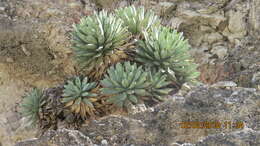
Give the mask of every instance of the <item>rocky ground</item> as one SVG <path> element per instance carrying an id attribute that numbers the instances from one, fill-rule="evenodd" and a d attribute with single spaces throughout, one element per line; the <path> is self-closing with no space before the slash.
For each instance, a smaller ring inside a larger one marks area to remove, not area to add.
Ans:
<path id="1" fill-rule="evenodd" d="M 16 144 L 16 146 L 23 146 L 38 145 L 43 146 L 51 144 L 62 146 L 69 145 L 119 145 L 145 145 L 159 145 L 172 146 L 193 144 L 196 145 L 219 145 L 256 146 L 260 144 L 260 134 L 259 130 L 260 112 L 259 108 L 260 104 L 260 92 L 252 88 L 247 88 L 224 86 L 211 86 L 202 85 L 192 88 L 188 91 L 181 90 L 178 94 L 170 97 L 168 101 L 153 108 L 144 108 L 144 111 L 140 111 L 127 117 L 111 115 L 98 120 L 96 120 L 76 131 L 65 129 L 60 129 L 57 131 L 49 131 L 39 138 L 25 141 Z M 219 122 L 219 127 L 210 126 L 207 128 L 202 126 L 197 128 L 187 127 L 189 126 L 181 123 L 184 121 L 204 121 Z M 231 121 L 230 125 L 226 123 Z"/>
<path id="2" fill-rule="evenodd" d="M 48 132 L 40 138 L 19 143 L 16 145 L 39 145 L 51 142 L 62 145 L 67 138 L 71 139 L 71 145 L 98 144 L 125 144 L 148 145 L 146 144 L 185 145 L 184 143 L 192 143 L 198 145 L 233 145 L 259 145 L 259 108 L 260 67 L 260 0 L 154 0 L 125 1 L 121 0 L 61 0 L 57 1 L 49 0 L 0 0 L 0 111 L 0 144 L 8 146 L 25 139 L 35 137 L 35 130 L 24 128 L 24 121 L 17 112 L 17 105 L 21 100 L 21 96 L 32 87 L 51 87 L 63 82 L 65 78 L 77 74 L 77 67 L 73 61 L 70 46 L 70 34 L 73 23 L 77 23 L 82 16 L 89 15 L 95 10 L 105 9 L 109 10 L 131 4 L 144 6 L 149 9 L 153 9 L 163 19 L 163 23 L 183 32 L 185 36 L 189 41 L 192 47 L 191 53 L 200 65 L 199 69 L 201 72 L 200 81 L 210 84 L 226 80 L 234 81 L 239 87 L 225 90 L 221 86 L 216 89 L 210 86 L 196 87 L 186 95 L 181 95 L 177 98 L 152 109 L 147 109 L 142 113 L 138 113 L 129 117 L 110 116 L 94 122 L 78 131 L 63 129 Z M 247 126 L 243 129 L 180 129 L 175 123 L 187 120 L 210 120 L 243 121 Z M 103 124 L 110 125 L 104 128 Z"/>

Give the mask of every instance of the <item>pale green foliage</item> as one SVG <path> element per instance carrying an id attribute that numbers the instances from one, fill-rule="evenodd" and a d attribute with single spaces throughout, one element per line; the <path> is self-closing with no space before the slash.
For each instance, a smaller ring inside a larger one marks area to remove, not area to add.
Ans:
<path id="1" fill-rule="evenodd" d="M 166 95 L 168 95 L 169 92 L 173 90 L 170 88 L 165 88 L 166 86 L 170 84 L 171 83 L 166 80 L 167 76 L 164 74 L 160 72 L 151 73 L 153 72 L 149 71 L 146 71 L 149 73 L 148 76 L 149 88 L 148 86 L 147 90 L 151 97 L 160 101 L 163 101 Z"/>
<path id="2" fill-rule="evenodd" d="M 63 95 L 62 95 L 64 98 L 62 100 L 63 103 L 67 103 L 71 101 L 76 101 L 72 104 L 79 104 L 82 102 L 83 102 L 88 105 L 92 107 L 93 107 L 93 104 L 91 102 L 87 97 L 93 97 L 97 96 L 96 94 L 88 92 L 92 89 L 95 88 L 97 84 L 94 82 L 88 83 L 88 79 L 87 77 L 81 80 L 80 77 L 76 77 L 73 81 L 69 80 L 66 85 L 64 85 Z"/>
<path id="3" fill-rule="evenodd" d="M 143 89 L 149 85 L 146 83 L 147 73 L 143 71 L 142 67 L 137 67 L 137 65 L 135 64 L 131 65 L 130 62 L 126 62 L 122 65 L 121 63 L 116 64 L 115 69 L 113 66 L 108 69 L 108 77 L 106 74 L 105 79 L 101 80 L 101 84 L 105 87 L 101 89 L 101 90 L 103 94 L 113 95 L 108 101 L 113 103 L 121 107 L 130 102 L 135 104 L 138 103 L 139 97 L 140 96 L 148 95 L 147 94 L 147 92 Z"/>
<path id="4" fill-rule="evenodd" d="M 164 27 L 158 27 L 153 29 L 151 33 L 144 32 L 145 41 L 139 41 L 137 50 L 136 51 L 136 60 L 144 64 L 145 65 L 165 73 L 167 74 L 169 79 L 183 83 L 187 81 L 191 81 L 198 77 L 199 73 L 196 71 L 197 65 L 193 63 L 193 61 L 188 51 L 189 51 L 190 47 L 187 40 L 185 40 L 181 33 L 179 33 L 175 30 L 171 30 L 170 28 Z"/>
<path id="5" fill-rule="evenodd" d="M 129 103 L 137 104 L 139 102 L 138 101 L 142 100 L 141 97 L 148 96 L 154 97 L 160 100 L 164 99 L 160 96 L 165 95 L 164 93 L 169 92 L 168 89 L 164 89 L 162 88 L 168 84 L 165 80 L 165 76 L 160 74 L 155 74 L 151 75 L 151 73 L 144 71 L 141 66 L 137 67 L 135 63 L 131 65 L 130 62 L 124 62 L 123 64 L 119 63 L 114 67 L 113 66 L 108 70 L 108 74 L 101 82 L 104 88 L 101 89 L 101 90 L 103 94 L 112 95 L 107 101 L 119 106 L 122 107 Z"/>
<path id="6" fill-rule="evenodd" d="M 37 126 L 36 125 L 39 120 L 39 114 L 41 107 L 44 103 L 43 97 L 43 93 L 40 89 L 34 88 L 31 92 L 27 93 L 28 94 L 24 96 L 21 106 L 21 112 L 22 116 L 26 117 L 28 119 L 29 125 L 33 126 Z"/>
<path id="7" fill-rule="evenodd" d="M 121 8 L 117 10 L 116 11 L 116 15 L 124 21 L 124 25 L 127 26 L 129 31 L 133 34 L 139 34 L 143 32 L 143 31 L 147 31 L 151 29 L 151 28 L 160 24 L 160 20 L 159 20 L 158 16 L 155 15 L 154 12 L 150 11 L 146 11 L 145 12 L 144 7 L 135 8 L 134 6 L 130 6 L 130 7 Z"/>
<path id="8" fill-rule="evenodd" d="M 89 68 L 90 69 L 105 62 L 107 62 L 110 60 L 104 60 L 104 57 L 113 54 L 116 49 L 120 48 L 120 46 L 124 44 L 130 34 L 127 31 L 127 27 L 123 27 L 123 21 L 110 14 L 105 11 L 101 11 L 100 13 L 96 13 L 92 16 L 89 16 L 81 19 L 80 24 L 74 25 L 74 32 L 72 33 L 73 37 L 73 48 L 75 52 L 76 58 L 78 61 L 80 66 Z"/>
<path id="9" fill-rule="evenodd" d="M 94 102 L 98 99 L 94 98 L 98 95 L 94 93 L 91 93 L 91 90 L 95 88 L 97 84 L 98 83 L 93 82 L 89 83 L 88 80 L 88 78 L 86 77 L 82 79 L 79 77 L 77 77 L 72 80 L 69 80 L 66 85 L 64 85 L 63 95 L 62 102 L 65 103 L 65 107 L 70 107 L 71 111 L 75 113 L 80 115 L 83 119 L 88 115 L 86 114 L 93 115 L 94 107 L 93 102 Z"/>

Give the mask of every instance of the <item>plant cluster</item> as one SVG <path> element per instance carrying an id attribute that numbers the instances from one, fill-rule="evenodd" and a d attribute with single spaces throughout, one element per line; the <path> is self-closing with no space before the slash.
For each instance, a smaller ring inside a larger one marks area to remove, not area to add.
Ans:
<path id="1" fill-rule="evenodd" d="M 104 79 L 100 82 L 103 87 L 100 91 L 104 94 L 112 95 L 110 96 L 112 97 L 108 98 L 108 102 L 114 103 L 120 107 L 126 106 L 128 104 L 133 103 L 131 104 L 136 104 L 144 97 L 148 96 L 152 98 L 153 99 L 163 100 L 162 95 L 167 95 L 168 93 L 171 89 L 165 87 L 170 83 L 166 81 L 167 80 L 165 76 L 159 73 L 153 74 L 149 71 L 147 72 L 143 70 L 142 66 L 137 67 L 136 63 L 131 64 L 130 62 L 124 62 L 123 64 L 119 63 L 114 67 L 113 65 L 108 71 L 108 75 L 106 75 Z"/>
<path id="2" fill-rule="evenodd" d="M 144 40 L 138 41 L 138 49 L 136 49 L 136 60 L 140 62 L 145 66 L 147 66 L 159 71 L 166 73 L 169 79 L 173 81 L 182 83 L 194 80 L 200 73 L 196 71 L 197 65 L 193 61 L 188 52 L 190 48 L 187 39 L 186 41 L 180 32 L 179 34 L 176 30 L 172 30 L 169 28 L 160 26 L 153 29 L 150 33 L 144 31 Z"/>
<path id="3" fill-rule="evenodd" d="M 89 17 L 82 18 L 79 24 L 74 25 L 74 30 L 72 33 L 72 47 L 75 53 L 75 57 L 81 67 L 87 70 L 88 76 L 91 76 L 92 78 L 99 79 L 104 73 L 107 67 L 111 64 L 117 63 L 121 59 L 127 58 L 125 53 L 121 47 L 127 40 L 129 38 L 129 34 L 127 30 L 127 27 L 123 26 L 123 21 L 113 16 L 112 14 L 108 14 L 105 10 L 99 13 L 96 13 L 92 16 L 87 16 Z"/>
<path id="4" fill-rule="evenodd" d="M 23 101 L 21 105 L 21 112 L 22 116 L 26 117 L 29 123 L 29 125 L 34 126 L 39 122 L 40 118 L 40 114 L 41 106 L 46 102 L 43 99 L 43 94 L 42 90 L 35 88 L 31 91 L 32 92 L 26 93 L 28 94 L 24 96 Z"/>
<path id="5" fill-rule="evenodd" d="M 115 13 L 108 14 L 105 10 L 93 15 L 82 18 L 79 24 L 74 25 L 74 30 L 72 33 L 72 48 L 75 54 L 75 58 L 87 77 L 83 78 L 77 77 L 71 80 L 67 81 L 63 88 L 62 101 L 64 108 L 69 108 L 72 113 L 80 115 L 83 118 L 93 115 L 97 109 L 96 103 L 101 97 L 106 96 L 105 104 L 113 104 L 119 107 L 127 107 L 128 105 L 137 104 L 146 100 L 163 101 L 173 89 L 171 84 L 180 85 L 186 82 L 194 82 L 200 73 L 196 71 L 197 66 L 193 61 L 188 52 L 190 48 L 188 41 L 184 38 L 182 34 L 170 28 L 160 25 L 160 19 L 151 11 L 145 11 L 143 7 L 137 8 L 132 6 L 115 10 Z M 130 49 L 134 54 L 131 56 L 127 53 Z M 135 40 L 130 47 L 128 45 L 131 40 Z"/>
<path id="6" fill-rule="evenodd" d="M 152 28 L 158 26 L 159 26 L 160 22 L 159 17 L 155 15 L 153 11 L 145 11 L 144 7 L 136 8 L 132 6 L 133 7 L 127 7 L 116 10 L 116 16 L 123 20 L 123 22 L 124 26 L 128 28 L 128 31 L 135 35 L 137 35 L 143 32 L 147 32 L 148 31 Z"/>
<path id="7" fill-rule="evenodd" d="M 62 103 L 66 104 L 65 105 L 65 107 L 70 107 L 72 112 L 77 113 L 75 114 L 80 114 L 81 117 L 84 118 L 86 117 L 86 114 L 93 115 L 94 113 L 93 111 L 95 110 L 94 107 L 93 103 L 98 100 L 95 97 L 98 95 L 94 93 L 91 93 L 91 90 L 95 88 L 97 84 L 94 82 L 89 83 L 87 77 L 82 79 L 79 78 L 81 77 L 76 77 L 75 79 L 71 80 L 68 81 L 66 85 L 64 85 L 63 95 Z"/>

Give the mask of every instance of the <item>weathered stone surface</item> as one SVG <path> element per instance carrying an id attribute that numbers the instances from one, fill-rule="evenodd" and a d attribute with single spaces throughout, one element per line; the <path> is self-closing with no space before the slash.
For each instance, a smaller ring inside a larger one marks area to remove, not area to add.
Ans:
<path id="1" fill-rule="evenodd" d="M 237 87 L 237 84 L 231 81 L 220 81 L 222 82 L 218 82 L 212 85 L 212 87 L 224 88 L 231 87 Z"/>
<path id="2" fill-rule="evenodd" d="M 109 116 L 93 122 L 89 125 L 81 129 L 82 132 L 89 137 L 96 143 L 101 143 L 95 139 L 101 135 L 104 139 L 108 140 L 111 145 L 116 144 L 120 145 L 125 144 L 147 145 L 151 144 L 160 145 L 168 145 L 178 141 L 190 143 L 194 143 L 202 137 L 212 134 L 216 134 L 222 132 L 227 133 L 233 131 L 237 131 L 242 129 L 230 128 L 225 128 L 225 121 L 232 121 L 234 125 L 237 122 L 244 122 L 244 126 L 255 130 L 259 130 L 258 123 L 260 116 L 258 107 L 260 103 L 260 94 L 253 89 L 236 88 L 232 89 L 224 89 L 213 87 L 201 86 L 192 90 L 184 97 L 185 101 L 183 103 L 172 100 L 170 100 L 156 107 L 129 117 L 115 116 Z M 181 121 L 220 121 L 222 127 L 218 129 L 202 129 L 184 129 L 179 126 Z"/>
<path id="3" fill-rule="evenodd" d="M 30 143 L 37 144 L 44 143 L 46 146 L 51 140 L 53 144 L 60 145 L 64 145 L 65 142 L 68 146 L 80 144 L 91 144 L 90 140 L 94 143 L 99 145 L 103 143 L 110 145 L 180 145 L 186 143 L 197 145 L 219 145 L 223 144 L 230 145 L 246 145 L 250 144 L 255 146 L 259 144 L 259 130 L 260 112 L 258 107 L 260 106 L 260 92 L 252 88 L 246 88 L 234 87 L 229 89 L 216 86 L 212 87 L 211 86 L 199 85 L 201 86 L 192 87 L 189 92 L 183 95 L 183 100 L 178 100 L 175 97 L 153 108 L 149 108 L 145 111 L 130 115 L 128 117 L 115 115 L 108 116 L 94 121 L 82 127 L 79 131 L 83 133 L 85 136 L 76 131 L 70 131 L 62 129 L 57 131 L 51 131 L 37 139 L 26 142 L 26 141 L 18 143 L 17 146 L 29 146 Z M 218 121 L 221 127 L 214 127 L 213 125 L 206 127 L 202 125 L 193 127 L 183 124 L 183 122 L 211 122 L 216 125 Z M 68 138 L 69 133 L 76 133 Z"/>
<path id="4" fill-rule="evenodd" d="M 234 146 L 256 146 L 260 145 L 260 132 L 258 131 L 254 131 L 249 129 L 245 129 L 245 130 L 233 132 L 226 134 L 223 133 L 214 135 L 208 136 L 205 138 L 194 144 L 188 143 L 172 143 L 171 146 L 213 146 L 217 145 Z"/>
<path id="5" fill-rule="evenodd" d="M 243 20 L 245 14 L 239 11 L 235 12 L 236 11 L 230 11 L 229 16 L 230 14 L 229 24 L 228 29 L 229 29 L 231 33 L 241 33 L 242 36 L 246 34 L 246 25 L 245 20 Z"/>
<path id="6" fill-rule="evenodd" d="M 234 146 L 256 146 L 260 145 L 260 132 L 258 131 L 248 130 L 244 130 L 242 131 L 238 131 L 226 134 L 220 134 L 209 136 L 202 140 L 202 141 L 195 144 L 197 146 L 204 146 L 217 145 Z"/>
<path id="7" fill-rule="evenodd" d="M 260 1 L 258 0 L 252 0 L 250 4 L 250 11 L 249 15 L 250 15 L 249 17 L 249 21 L 252 28 L 251 32 L 250 30 L 251 34 L 252 34 L 259 39 L 260 39 L 260 14 L 259 16 L 260 12 Z"/>
<path id="8" fill-rule="evenodd" d="M 216 54 L 217 55 L 219 59 L 224 59 L 225 56 L 226 58 L 228 49 L 224 46 L 214 46 L 211 51 L 212 54 Z"/>
<path id="9" fill-rule="evenodd" d="M 193 23 L 200 23 L 205 25 L 209 25 L 215 28 L 222 22 L 226 20 L 226 19 L 223 15 L 219 14 L 210 14 L 212 15 L 206 14 L 202 14 L 195 11 L 191 10 L 191 6 L 187 7 L 186 5 L 190 5 L 186 3 L 184 4 L 179 6 L 177 10 L 177 14 L 175 14 L 179 17 L 186 18 L 184 19 L 189 20 L 186 22 Z"/>
<path id="10" fill-rule="evenodd" d="M 43 135 L 42 137 L 24 141 L 16 144 L 16 146 L 51 146 L 54 144 L 58 146 L 107 146 L 108 144 L 107 140 L 102 140 L 100 145 L 94 144 L 92 144 L 91 140 L 87 137 L 81 135 L 83 134 L 77 131 L 70 131 L 66 129 L 61 129 L 63 130 L 55 131 L 49 131 L 48 134 Z M 237 131 L 233 132 L 224 134 L 224 133 L 212 135 L 208 136 L 197 142 L 193 144 L 192 143 L 188 143 L 176 142 L 170 144 L 170 146 L 203 146 L 216 145 L 237 146 L 256 146 L 260 145 L 260 133 L 259 131 L 255 131 L 248 129 L 243 129 L 245 130 Z M 70 138 L 70 142 L 65 144 L 60 142 L 66 141 L 65 137 L 66 138 Z M 81 138 L 79 137 L 81 137 L 87 141 L 78 140 L 80 141 L 74 142 L 75 141 Z M 71 135 L 73 135 L 77 137 L 75 137 L 67 135 L 64 131 L 68 132 Z M 56 133 L 59 138 L 51 138 L 52 135 L 53 137 Z M 64 140 L 62 141 L 57 142 L 59 141 L 58 140 Z M 50 143 L 46 143 L 47 140 Z M 44 136 L 46 138 L 41 138 Z M 55 139 L 51 141 L 50 139 Z M 58 132 L 61 131 L 63 132 Z M 77 143 L 80 142 L 82 143 Z"/>
<path id="11" fill-rule="evenodd" d="M 36 138 L 32 139 L 17 143 L 15 146 L 54 146 L 91 146 L 93 145 L 90 139 L 78 131 L 74 130 L 62 129 L 60 129 L 56 131 L 51 130 L 47 132 L 39 138 Z"/>
<path id="12" fill-rule="evenodd" d="M 215 32 L 213 33 L 207 34 L 204 36 L 204 38 L 205 36 L 204 41 L 206 41 L 210 44 L 217 43 L 215 42 L 220 41 L 224 38 L 223 37 L 220 33 Z"/>
<path id="13" fill-rule="evenodd" d="M 151 2 L 152 8 L 163 16 L 165 24 L 166 24 L 184 33 L 184 36 L 189 39 L 190 44 L 197 50 L 191 50 L 191 51 L 202 69 L 201 78 L 210 72 L 211 68 L 219 64 L 230 64 L 228 72 L 223 71 L 230 76 L 232 75 L 236 76 L 244 71 L 250 72 L 249 67 L 252 64 L 259 62 L 260 55 L 259 54 L 260 50 L 258 41 L 259 39 L 259 28 L 258 24 L 259 20 L 259 3 L 257 0 L 249 1 L 232 0 L 232 1 L 225 0 L 213 1 L 183 1 L 175 0 L 166 2 L 171 2 L 176 6 L 165 14 L 159 13 L 161 12 L 161 8 L 164 2 L 160 2 L 153 4 Z M 250 82 L 252 79 L 250 75 L 249 77 L 243 79 L 236 77 L 236 83 L 245 87 L 254 87 L 248 84 L 243 84 L 243 82 Z M 216 78 L 212 75 L 207 83 L 215 82 L 228 79 L 229 78 Z M 218 72 L 220 68 L 215 68 L 214 72 Z M 233 66 L 241 66 L 241 69 L 235 68 Z M 207 70 L 205 71 L 203 66 L 208 66 Z M 216 42 L 222 45 L 215 45 Z M 249 52 L 248 48 L 253 48 Z"/>
<path id="14" fill-rule="evenodd" d="M 253 84 L 258 87 L 259 85 L 260 87 L 260 72 L 257 72 L 253 74 L 252 80 L 252 84 Z"/>

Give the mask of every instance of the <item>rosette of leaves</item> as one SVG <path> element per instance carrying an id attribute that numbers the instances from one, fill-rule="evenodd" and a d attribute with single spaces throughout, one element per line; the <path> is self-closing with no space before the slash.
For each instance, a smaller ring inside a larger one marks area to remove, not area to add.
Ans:
<path id="1" fill-rule="evenodd" d="M 151 29 L 152 27 L 157 26 L 160 24 L 160 20 L 159 20 L 158 16 L 155 15 L 153 11 L 146 11 L 145 12 L 144 7 L 135 8 L 134 6 L 130 6 L 130 7 L 121 8 L 117 10 L 116 11 L 116 15 L 124 21 L 124 25 L 128 27 L 128 29 L 131 33 L 135 35 L 140 34 L 144 31 L 147 31 Z"/>
<path id="2" fill-rule="evenodd" d="M 34 126 L 39 122 L 40 118 L 40 116 L 41 106 L 45 103 L 43 99 L 43 94 L 42 90 L 35 88 L 31 91 L 32 92 L 26 93 L 28 94 L 24 96 L 21 106 L 21 112 L 22 116 L 26 117 L 28 119 L 29 125 Z"/>
<path id="3" fill-rule="evenodd" d="M 148 79 L 147 81 L 149 84 L 148 88 L 146 90 L 148 91 L 149 95 L 148 97 L 152 97 L 152 99 L 156 100 L 157 101 L 164 101 L 166 96 L 170 94 L 168 93 L 174 89 L 166 87 L 171 83 L 168 81 L 167 80 L 167 75 L 160 72 L 153 72 L 149 70 L 147 70 L 148 74 Z"/>
<path id="4" fill-rule="evenodd" d="M 118 62 L 115 66 L 111 66 L 108 70 L 108 75 L 105 75 L 105 79 L 101 80 L 101 84 L 103 87 L 101 90 L 102 93 L 106 95 L 111 95 L 111 96 L 107 101 L 116 105 L 120 107 L 127 107 L 127 105 L 131 103 L 134 104 L 138 103 L 138 102 L 142 96 L 148 95 L 148 93 L 145 89 L 149 86 L 147 79 L 148 74 L 143 70 L 141 66 L 137 67 L 136 63 L 135 63 L 131 65 L 130 62 L 124 62 L 123 64 L 119 63 Z"/>
<path id="5" fill-rule="evenodd" d="M 119 63 L 114 67 L 109 68 L 108 73 L 105 77 L 101 82 L 104 88 L 100 89 L 103 94 L 111 95 L 108 101 L 120 107 L 127 107 L 128 104 L 136 104 L 147 97 L 149 99 L 153 98 L 160 101 L 164 100 L 163 97 L 169 93 L 170 89 L 165 87 L 170 83 L 166 81 L 166 76 L 159 72 L 157 73 L 152 73 L 149 71 L 142 70 L 142 66 L 137 67 L 136 63 L 131 65 L 130 62 L 124 62 L 123 64 Z"/>
<path id="6" fill-rule="evenodd" d="M 168 75 L 167 78 L 178 83 L 182 83 L 190 81 L 194 81 L 199 75 L 199 72 L 196 70 L 197 66 L 193 61 L 189 53 L 190 46 L 187 40 L 183 37 L 182 33 L 178 33 L 176 30 L 172 30 L 169 28 L 160 26 L 160 27 L 155 28 L 149 33 L 144 31 L 144 40 L 140 40 L 138 43 L 138 47 L 136 51 L 136 61 L 143 63 L 143 65 L 148 66 L 153 69 L 160 71 Z"/>
<path id="7" fill-rule="evenodd" d="M 74 25 L 74 30 L 72 34 L 73 39 L 72 40 L 72 47 L 74 51 L 76 60 L 77 60 L 80 66 L 86 70 L 89 77 L 97 80 L 101 78 L 107 67 L 111 65 L 116 63 L 122 59 L 128 58 L 126 54 L 123 46 L 128 39 L 129 35 L 127 28 L 123 26 L 123 21 L 117 18 L 111 14 L 109 14 L 105 11 L 100 11 L 102 12 L 96 13 L 92 16 L 85 17 L 81 19 L 79 24 Z"/>
<path id="8" fill-rule="evenodd" d="M 88 83 L 88 78 L 86 77 L 82 79 L 80 77 L 76 77 L 72 80 L 68 80 L 66 85 L 64 85 L 63 93 L 63 97 L 61 101 L 65 104 L 65 107 L 70 107 L 70 109 L 73 113 L 78 114 L 84 119 L 87 115 L 93 116 L 95 111 L 93 103 L 96 101 L 97 101 L 97 94 L 91 92 L 91 90 L 95 88 L 97 84 L 98 83 L 92 82 Z"/>

